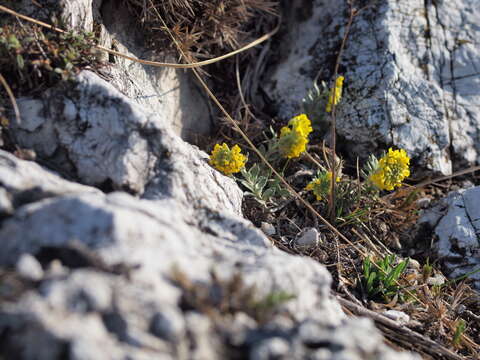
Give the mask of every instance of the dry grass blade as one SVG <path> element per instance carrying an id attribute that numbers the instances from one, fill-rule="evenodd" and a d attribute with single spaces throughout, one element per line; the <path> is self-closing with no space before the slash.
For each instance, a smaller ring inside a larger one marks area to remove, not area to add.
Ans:
<path id="1" fill-rule="evenodd" d="M 453 178 L 468 174 L 473 173 L 477 171 L 480 171 L 480 166 L 473 166 L 466 169 L 455 172 L 453 174 L 440 177 L 429 180 L 424 181 L 416 185 L 413 185 L 414 188 L 422 188 L 428 185 L 434 184 L 442 181 L 449 180 Z"/>
<path id="2" fill-rule="evenodd" d="M 5 89 L 12 104 L 15 114 L 17 122 L 18 123 L 20 124 L 21 122 L 20 112 L 16 101 L 13 93 L 10 87 L 5 79 L 1 73 L 0 76 L 0 81 Z"/>
<path id="3" fill-rule="evenodd" d="M 188 62 L 194 62 L 197 57 L 213 57 L 226 50 L 236 48 L 247 39 L 249 33 L 245 31 L 247 25 L 258 15 L 274 13 L 276 2 L 257 0 L 213 0 L 209 1 L 197 0 L 154 0 L 148 3 L 144 0 L 125 0 L 133 15 L 141 19 L 148 43 L 154 48 L 160 49 L 177 48 L 164 33 L 164 24 L 159 20 L 157 13 L 161 15 L 165 23 L 174 34 Z"/>

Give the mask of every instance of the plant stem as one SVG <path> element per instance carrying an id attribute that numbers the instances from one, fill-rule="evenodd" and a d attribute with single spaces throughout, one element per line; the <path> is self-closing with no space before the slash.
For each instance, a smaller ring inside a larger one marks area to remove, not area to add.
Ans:
<path id="1" fill-rule="evenodd" d="M 342 54 L 344 50 L 351 28 L 354 18 L 357 12 L 349 1 L 350 13 L 344 36 L 340 48 L 335 65 L 332 88 L 330 90 L 330 94 L 333 94 L 331 122 L 331 157 L 330 164 L 332 176 L 329 206 L 330 220 L 334 224 L 336 220 L 336 182 L 333 180 L 336 179 L 336 111 L 335 90 L 337 77 Z"/>

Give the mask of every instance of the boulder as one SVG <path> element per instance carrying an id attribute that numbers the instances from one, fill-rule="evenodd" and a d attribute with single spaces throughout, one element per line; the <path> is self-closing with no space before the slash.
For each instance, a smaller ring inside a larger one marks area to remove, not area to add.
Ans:
<path id="1" fill-rule="evenodd" d="M 92 72 L 84 71 L 72 82 L 48 90 L 39 98 L 22 98 L 17 101 L 22 117 L 20 124 L 13 118 L 10 129 L 16 140 L 22 147 L 34 149 L 41 158 L 49 160 L 60 168 L 66 170 L 85 184 L 100 186 L 106 189 L 123 190 L 149 198 L 174 197 L 191 206 L 205 205 L 212 208 L 219 206 L 240 214 L 241 192 L 232 180 L 221 175 L 208 164 L 208 156 L 197 148 L 184 142 L 173 132 L 160 115 L 142 107 L 122 94 L 113 86 Z"/>
<path id="2" fill-rule="evenodd" d="M 104 57 L 109 60 L 111 65 L 104 69 L 103 73 L 118 90 L 143 107 L 147 108 L 161 116 L 164 123 L 172 128 L 175 134 L 179 135 L 184 140 L 195 143 L 201 142 L 205 136 L 209 135 L 212 128 L 212 110 L 204 93 L 194 80 L 194 75 L 190 70 L 148 66 L 104 53 Z M 146 39 L 139 27 L 139 19 L 133 17 L 126 4 L 115 0 L 103 0 L 99 11 L 100 35 L 100 44 L 135 58 L 174 63 L 179 62 L 178 57 L 167 54 L 155 52 L 148 48 Z"/>
<path id="3" fill-rule="evenodd" d="M 164 123 L 185 140 L 197 143 L 210 133 L 212 125 L 212 112 L 207 98 L 195 82 L 193 74 L 188 70 L 147 66 L 100 51 L 98 55 L 108 65 L 101 69 L 102 76 L 108 79 L 111 84 L 137 104 L 158 114 Z M 98 36 L 99 44 L 107 48 L 119 51 L 133 58 L 175 63 L 179 59 L 170 55 L 153 51 L 148 45 L 141 27 L 141 20 L 136 18 L 125 3 L 114 0 L 51 0 L 43 1 L 41 7 L 28 0 L 22 0 L 18 3 L 9 4 L 21 13 L 48 23 L 54 18 L 63 20 L 59 23 L 68 30 L 95 32 Z"/>
<path id="4" fill-rule="evenodd" d="M 309 258 L 289 255 L 273 247 L 261 232 L 239 216 L 207 209 L 199 210 L 193 215 L 173 200 L 147 200 L 135 198 L 125 193 L 62 195 L 22 206 L 0 225 L 0 236 L 3 250 L 0 255 L 0 266 L 11 266 L 24 260 L 27 253 L 42 265 L 43 273 L 35 278 L 35 283 L 26 287 L 16 301 L 5 302 L 0 310 L 0 329 L 3 351 L 19 353 L 19 359 L 56 359 L 67 355 L 74 359 L 160 358 L 171 359 L 223 359 L 234 353 L 250 352 L 254 358 L 269 359 L 279 353 L 301 359 L 322 349 L 332 356 L 360 359 L 414 359 L 413 355 L 395 352 L 384 345 L 381 336 L 370 321 L 347 320 L 339 305 L 330 295 L 331 278 L 326 268 Z M 264 320 L 250 318 L 244 314 L 261 314 Z M 274 296 L 283 296 L 284 300 L 272 305 Z M 307 320 L 317 331 L 307 330 L 304 324 Z M 223 313 L 221 304 L 231 306 L 231 310 Z M 262 313 L 255 312 L 259 305 Z"/>

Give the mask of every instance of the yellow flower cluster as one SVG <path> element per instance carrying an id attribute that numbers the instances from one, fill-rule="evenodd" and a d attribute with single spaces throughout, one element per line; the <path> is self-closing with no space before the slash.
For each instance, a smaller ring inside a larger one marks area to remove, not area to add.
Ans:
<path id="1" fill-rule="evenodd" d="M 402 181 L 411 174 L 409 169 L 410 159 L 404 149 L 394 150 L 390 148 L 387 154 L 379 160 L 377 169 L 374 173 L 370 175 L 369 180 L 378 188 L 382 190 L 392 190 L 396 187 L 401 185 Z"/>
<path id="2" fill-rule="evenodd" d="M 247 157 L 241 153 L 241 149 L 238 145 L 234 145 L 231 150 L 226 143 L 221 144 L 223 145 L 216 144 L 211 154 L 209 163 L 217 169 L 226 175 L 230 175 L 238 172 L 244 167 L 247 160 Z"/>
<path id="3" fill-rule="evenodd" d="M 335 88 L 331 90 L 329 95 L 328 102 L 326 107 L 326 111 L 330 113 L 332 109 L 333 104 L 337 105 L 341 99 L 343 86 L 344 78 L 343 76 L 338 76 L 335 82 Z"/>
<path id="4" fill-rule="evenodd" d="M 329 172 L 324 172 L 315 178 L 307 185 L 305 189 L 313 192 L 317 200 L 319 201 L 330 193 L 330 190 L 332 178 L 332 171 L 327 171 Z M 336 177 L 336 182 L 340 181 L 340 177 Z"/>
<path id="5" fill-rule="evenodd" d="M 304 113 L 295 117 L 290 120 L 288 125 L 280 129 L 280 136 L 278 144 L 280 153 L 287 158 L 295 158 L 301 155 L 306 150 L 306 146 L 308 143 L 308 135 L 313 131 L 310 120 L 308 118 Z"/>

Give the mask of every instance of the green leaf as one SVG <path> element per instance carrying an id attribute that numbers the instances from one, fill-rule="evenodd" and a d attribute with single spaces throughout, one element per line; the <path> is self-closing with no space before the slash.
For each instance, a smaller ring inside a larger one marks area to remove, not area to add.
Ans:
<path id="1" fill-rule="evenodd" d="M 22 46 L 21 45 L 19 41 L 16 37 L 16 36 L 12 34 L 8 36 L 8 41 L 9 47 L 14 49 L 18 49 Z"/>
<path id="2" fill-rule="evenodd" d="M 252 179 L 256 179 L 258 176 L 260 171 L 260 167 L 256 164 L 254 164 L 251 168 L 249 172 Z"/>
<path id="3" fill-rule="evenodd" d="M 385 281 L 387 287 L 389 287 L 394 284 L 396 280 L 398 280 L 405 269 L 408 263 L 408 258 L 407 260 L 400 263 L 390 272 Z"/>
<path id="4" fill-rule="evenodd" d="M 262 198 L 265 200 L 268 200 L 275 195 L 276 189 L 274 188 L 268 188 L 263 194 Z"/>
<path id="5" fill-rule="evenodd" d="M 269 179 L 265 176 L 260 176 L 257 183 L 257 187 L 261 190 L 263 190 L 265 187 Z"/>
<path id="6" fill-rule="evenodd" d="M 22 56 L 23 55 L 17 54 L 16 58 L 17 64 L 19 68 L 19 69 L 23 69 L 25 65 L 24 60 Z"/>

